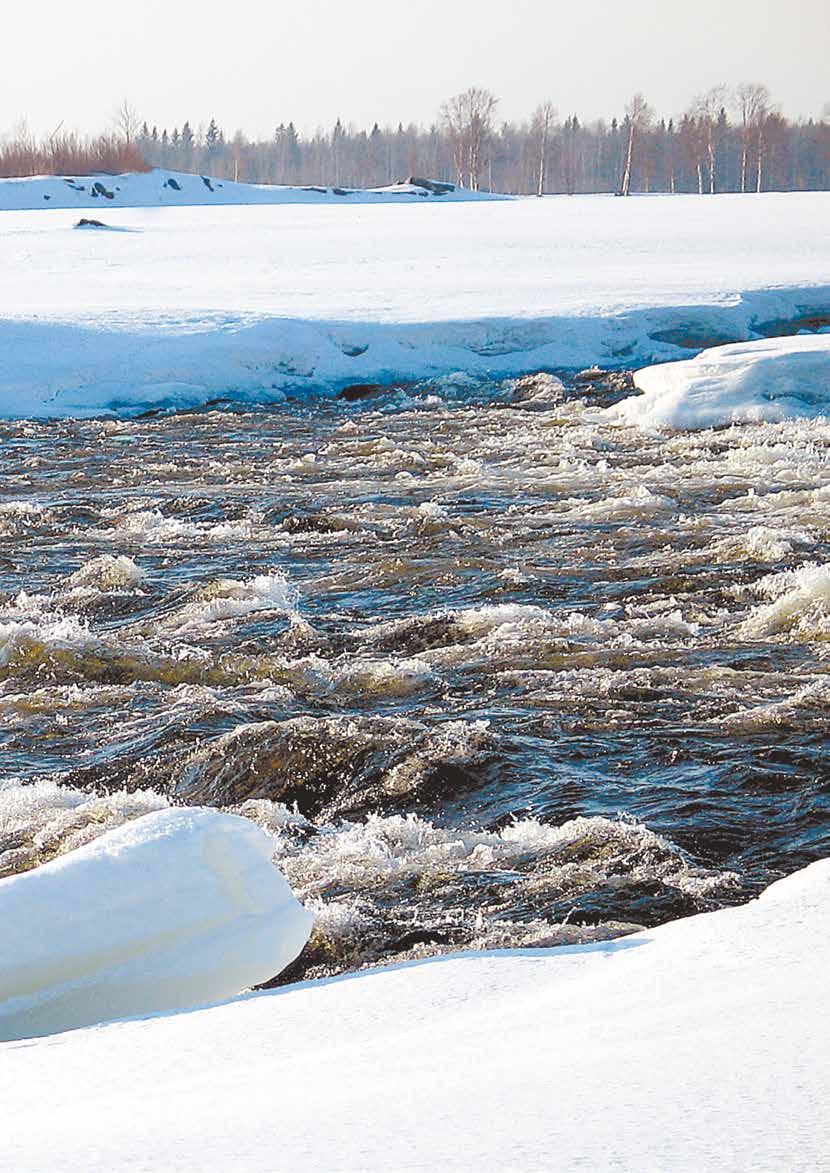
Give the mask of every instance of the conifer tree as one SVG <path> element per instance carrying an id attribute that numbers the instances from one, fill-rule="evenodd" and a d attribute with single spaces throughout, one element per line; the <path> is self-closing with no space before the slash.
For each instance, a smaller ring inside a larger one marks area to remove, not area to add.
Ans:
<path id="1" fill-rule="evenodd" d="M 213 158 L 219 154 L 221 149 L 223 136 L 216 122 L 215 118 L 211 118 L 205 136 L 205 145 L 208 157 Z"/>

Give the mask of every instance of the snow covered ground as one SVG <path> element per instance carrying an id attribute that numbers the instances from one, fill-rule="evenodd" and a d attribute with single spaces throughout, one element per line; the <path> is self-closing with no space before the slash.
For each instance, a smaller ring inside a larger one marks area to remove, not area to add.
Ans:
<path id="1" fill-rule="evenodd" d="M 226 998 L 275 975 L 299 954 L 309 935 L 312 917 L 298 902 L 271 860 L 273 840 L 248 820 L 211 810 L 195 808 L 152 812 L 36 869 L 0 881 L 0 1040 L 40 1035 L 120 1017 L 182 1008 Z"/>
<path id="2" fill-rule="evenodd" d="M 750 905 L 686 919 L 614 942 L 562 950 L 453 957 L 252 996 L 210 1009 L 103 1027 L 0 1048 L 4 1126 L 0 1170 L 165 1170 L 325 1171 L 386 1170 L 609 1170 L 705 1173 L 715 1170 L 812 1171 L 829 1167 L 830 1009 L 825 993 L 830 950 L 830 861 L 822 861 L 777 883 Z"/>
<path id="3" fill-rule="evenodd" d="M 802 334 L 718 347 L 703 351 L 694 359 L 652 366 L 635 372 L 635 384 L 644 394 L 626 400 L 607 411 L 607 418 L 647 428 L 701 428 L 748 422 L 773 422 L 795 418 L 815 418 L 830 413 L 830 330 L 816 334 Z"/>
<path id="4" fill-rule="evenodd" d="M 433 198 L 372 205 L 312 194 L 319 204 L 125 209 L 106 199 L 95 214 L 119 231 L 75 230 L 77 211 L 5 211 L 0 218 L 0 416 L 63 416 L 200 404 L 219 396 L 263 401 L 291 393 L 325 392 L 350 383 L 430 377 L 455 371 L 498 377 L 546 367 L 630 366 L 687 356 L 702 347 L 777 330 L 776 324 L 830 313 L 830 193 L 802 193 L 753 196 L 615 198 L 599 196 L 448 203 Z"/>

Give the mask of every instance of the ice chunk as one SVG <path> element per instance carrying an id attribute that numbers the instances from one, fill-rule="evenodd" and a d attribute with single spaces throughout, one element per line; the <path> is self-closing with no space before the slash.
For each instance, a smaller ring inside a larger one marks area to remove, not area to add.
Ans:
<path id="1" fill-rule="evenodd" d="M 830 336 L 825 334 L 796 335 L 716 347 L 702 352 L 694 359 L 651 366 L 635 372 L 635 384 L 643 394 L 625 400 L 606 412 L 609 418 L 646 428 L 702 428 L 749 422 L 774 422 L 795 418 L 813 418 L 830 413 Z"/>
<path id="2" fill-rule="evenodd" d="M 36 1036 L 118 1018 L 196 1006 L 228 998 L 279 973 L 302 950 L 310 932 L 312 915 L 298 903 L 280 872 L 271 864 L 272 838 L 248 820 L 202 808 L 160 811 L 145 815 L 44 866 L 0 882 L 0 1040 Z"/>

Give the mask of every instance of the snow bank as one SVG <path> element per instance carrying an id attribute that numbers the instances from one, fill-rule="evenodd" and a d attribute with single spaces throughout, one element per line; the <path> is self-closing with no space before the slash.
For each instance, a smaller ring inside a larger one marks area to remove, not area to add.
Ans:
<path id="1" fill-rule="evenodd" d="M 319 206 L 169 207 L 132 210 L 107 202 L 95 214 L 120 232 L 75 231 L 77 213 L 68 211 L 4 212 L 0 237 L 0 270 L 14 277 L 0 284 L 0 417 L 88 415 L 196 406 L 218 397 L 260 402 L 278 400 L 285 394 L 329 393 L 348 384 L 437 377 L 452 372 L 499 378 L 534 370 L 606 365 L 628 366 L 685 357 L 702 347 L 776 331 L 781 322 L 830 320 L 830 259 L 825 228 L 830 212 L 830 193 L 617 199 L 600 196 L 450 203 L 409 197 L 373 204 L 311 194 Z"/>
<path id="2" fill-rule="evenodd" d="M 400 183 L 373 189 L 351 189 L 339 187 L 257 185 L 162 169 L 154 169 L 146 173 L 102 174 L 79 177 L 65 176 L 42 176 L 0 180 L 0 210 L 83 209 L 141 208 L 159 206 L 355 203 L 411 202 L 415 199 L 436 200 L 447 202 L 506 199 L 510 197 L 458 188 L 438 193 L 434 188 L 410 183 Z"/>
<path id="3" fill-rule="evenodd" d="M 0 881 L 0 1039 L 36 1036 L 120 1017 L 154 1013 L 225 999 L 280 972 L 301 951 L 310 931 L 311 914 L 301 907 L 271 860 L 272 839 L 247 820 L 203 809 L 160 810 L 141 817 L 83 847 L 34 870 Z"/>
<path id="4" fill-rule="evenodd" d="M 606 413 L 613 419 L 645 428 L 702 428 L 749 422 L 773 422 L 795 418 L 813 418 L 830 413 L 830 333 L 779 337 L 707 349 L 691 360 L 656 365 L 635 372 L 634 380 L 643 395 L 624 400 Z"/>
<path id="5" fill-rule="evenodd" d="M 759 900 L 608 943 L 559 950 L 467 955 L 260 994 L 206 1010 L 1 1048 L 5 1120 L 1 1168 L 23 1173 L 53 1167 L 58 1152 L 63 1171 L 184 1169 L 265 1171 L 444 1170 L 666 1170 L 696 1173 L 729 1169 L 808 1171 L 825 1167 L 830 1134 L 826 1105 L 830 1091 L 830 1007 L 825 993 L 830 951 L 830 861 L 822 861 L 772 886 Z"/>

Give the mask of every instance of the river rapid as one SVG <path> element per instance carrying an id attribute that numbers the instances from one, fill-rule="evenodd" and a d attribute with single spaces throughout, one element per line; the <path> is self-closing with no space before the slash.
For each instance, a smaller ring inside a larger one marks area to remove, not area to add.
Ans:
<path id="1" fill-rule="evenodd" d="M 610 421 L 602 410 L 631 389 L 623 376 L 592 371 L 562 383 L 547 374 L 487 385 L 457 376 L 422 385 L 241 411 L 221 402 L 202 412 L 135 419 L 0 423 L 0 876 L 32 868 L 132 817 L 167 804 L 210 804 L 243 814 L 274 831 L 278 865 L 318 918 L 311 942 L 287 977 L 314 976 L 441 951 L 596 940 L 749 898 L 772 880 L 830 852 L 830 780 L 825 749 L 830 713 L 830 420 L 744 425 L 719 430 L 646 434 Z"/>

